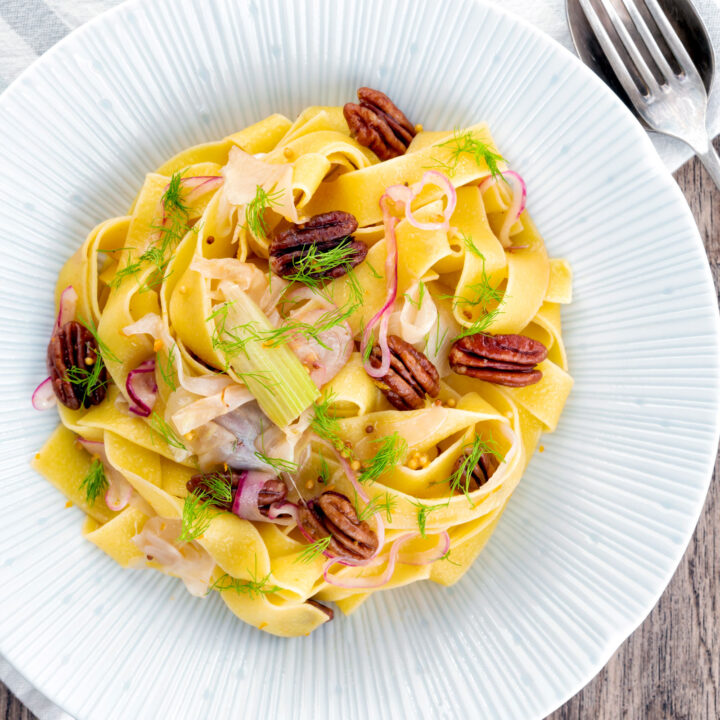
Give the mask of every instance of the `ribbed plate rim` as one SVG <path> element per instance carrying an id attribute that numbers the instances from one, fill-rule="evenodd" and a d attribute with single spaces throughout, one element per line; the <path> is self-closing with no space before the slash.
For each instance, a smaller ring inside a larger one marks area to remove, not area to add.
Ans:
<path id="1" fill-rule="evenodd" d="M 691 230 L 696 252 L 704 255 L 705 249 L 693 216 L 680 189 L 665 166 L 648 136 L 623 104 L 601 80 L 570 51 L 521 17 L 496 4 L 481 0 L 466 0 L 484 7 L 491 13 L 503 16 L 533 35 L 546 47 L 558 52 L 582 74 L 586 83 L 594 88 L 595 92 L 604 94 L 626 118 L 626 131 L 633 134 L 637 142 L 641 145 L 644 158 L 655 177 L 675 197 L 677 213 Z M 542 718 L 559 707 L 583 688 L 606 664 L 619 647 L 642 623 L 655 606 L 675 573 L 692 537 L 706 500 L 716 458 L 714 452 L 706 458 L 704 491 L 695 504 L 694 519 L 683 531 L 685 537 L 682 543 L 677 544 L 667 572 L 648 602 L 632 621 L 627 622 L 615 632 L 590 669 L 580 681 L 568 685 L 562 696 L 543 710 Z M 0 95 L 0 112 L 29 79 L 41 72 L 45 66 L 51 66 L 56 55 L 88 33 L 93 33 L 96 26 L 111 23 L 115 17 L 132 11 L 136 6 L 164 2 L 164 0 L 125 0 L 120 4 L 101 13 L 68 34 L 24 70 Z M 710 301 L 709 305 L 717 307 L 712 274 L 708 261 L 704 258 L 703 266 L 704 280 L 704 291 Z M 714 400 L 715 412 L 713 432 L 715 448 L 720 440 L 720 392 L 716 387 Z M 720 314 L 716 311 L 713 316 L 716 353 L 720 356 Z M 42 688 L 37 688 L 38 704 L 32 695 L 24 699 L 31 709 L 41 707 L 40 702 L 46 698 L 40 695 Z M 58 703 L 49 698 L 61 712 L 65 712 Z M 7 664 L 20 676 L 10 661 L 6 658 Z M 47 705 L 43 704 L 44 714 L 47 718 Z M 190 3 L 195 0 L 183 0 Z"/>

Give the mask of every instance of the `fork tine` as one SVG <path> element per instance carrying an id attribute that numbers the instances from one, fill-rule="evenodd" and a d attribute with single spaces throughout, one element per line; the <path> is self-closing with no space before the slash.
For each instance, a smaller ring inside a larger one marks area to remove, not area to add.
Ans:
<path id="1" fill-rule="evenodd" d="M 600 0 L 601 5 L 608 16 L 611 22 L 647 87 L 650 94 L 656 95 L 659 90 L 659 85 L 647 63 L 640 52 L 637 45 L 631 36 L 625 24 L 619 15 L 611 0 Z"/>
<path id="2" fill-rule="evenodd" d="M 632 102 L 637 105 L 645 104 L 645 99 L 638 88 L 626 65 L 622 59 L 592 4 L 592 0 L 578 0 L 601 47 L 619 80 Z"/>
<path id="3" fill-rule="evenodd" d="M 652 58 L 668 82 L 676 75 L 663 52 L 649 28 L 644 18 L 638 9 L 635 0 L 623 0 L 626 9 Z"/>
<path id="4" fill-rule="evenodd" d="M 668 19 L 664 12 L 656 0 L 644 0 L 655 21 L 664 37 L 670 49 L 675 56 L 681 68 L 685 75 L 702 84 L 699 73 L 683 44 Z"/>

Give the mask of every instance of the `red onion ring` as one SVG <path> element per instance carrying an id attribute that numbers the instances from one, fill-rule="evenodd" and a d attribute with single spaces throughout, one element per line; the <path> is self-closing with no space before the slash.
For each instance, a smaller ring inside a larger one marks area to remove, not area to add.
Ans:
<path id="1" fill-rule="evenodd" d="M 278 524 L 292 524 L 293 521 L 298 526 L 297 504 L 286 500 L 271 504 L 268 511 L 268 518 Z M 281 516 L 283 515 L 290 516 L 281 522 Z"/>
<path id="2" fill-rule="evenodd" d="M 185 188 L 191 188 L 185 198 L 185 202 L 190 202 L 203 195 L 217 188 L 224 183 L 224 179 L 222 176 L 194 176 L 192 177 L 182 178 L 181 182 Z"/>
<path id="3" fill-rule="evenodd" d="M 380 203 L 385 229 L 386 252 L 385 275 L 388 284 L 385 302 L 382 307 L 371 319 L 365 328 L 361 343 L 361 351 L 364 357 L 375 324 L 380 323 L 377 342 L 381 352 L 381 365 L 376 368 L 367 360 L 363 362 L 366 372 L 372 377 L 379 378 L 386 375 L 390 366 L 390 353 L 387 343 L 387 333 L 389 317 L 397 296 L 398 276 L 398 251 L 396 228 L 400 218 L 392 213 L 390 202 L 404 206 L 404 216 L 412 226 L 422 230 L 447 230 L 457 202 L 457 192 L 448 177 L 438 171 L 430 170 L 424 173 L 420 181 L 411 186 L 397 185 L 388 187 L 380 199 Z M 439 185 L 448 199 L 443 215 L 443 222 L 420 222 L 414 217 L 411 207 L 412 202 L 420 193 L 425 186 L 430 184 Z"/>
<path id="4" fill-rule="evenodd" d="M 449 178 L 442 173 L 434 170 L 428 170 L 423 175 L 420 181 L 409 187 L 410 193 L 404 192 L 398 195 L 397 202 L 402 202 L 405 206 L 405 217 L 412 226 L 422 230 L 448 230 L 449 222 L 457 203 L 457 193 Z M 449 200 L 443 213 L 444 219 L 443 223 L 433 222 L 423 222 L 416 220 L 412 213 L 411 206 L 412 201 L 417 197 L 425 186 L 430 184 L 434 184 L 441 188 Z M 405 186 L 394 186 L 394 188 L 405 188 Z M 388 188 L 389 192 L 393 188 Z"/>
<path id="5" fill-rule="evenodd" d="M 514 224 L 519 218 L 526 207 L 527 195 L 527 186 L 523 178 L 516 171 L 508 170 L 500 173 L 507 183 L 512 186 L 512 199 L 502 226 L 499 237 L 501 243 L 504 247 L 509 249 L 510 245 L 510 230 Z M 485 179 L 479 186 L 480 193 L 483 193 L 490 187 L 498 183 L 498 179 L 495 175 Z"/>
<path id="6" fill-rule="evenodd" d="M 46 410 L 57 405 L 57 398 L 55 394 L 51 378 L 49 376 L 37 386 L 32 395 L 32 404 L 35 409 L 41 411 Z"/>
<path id="7" fill-rule="evenodd" d="M 273 477 L 267 473 L 263 473 L 258 471 L 247 470 L 240 472 L 238 483 L 231 510 L 234 514 L 243 519 L 254 521 L 266 521 L 267 519 L 260 512 L 258 506 L 258 497 L 267 480 Z"/>
<path id="8" fill-rule="evenodd" d="M 107 506 L 110 510 L 119 512 L 127 506 L 131 498 L 133 487 L 122 477 L 123 482 L 121 483 L 116 480 L 114 482 L 110 481 L 104 498 Z"/>
<path id="9" fill-rule="evenodd" d="M 432 548 L 426 551 L 397 556 L 399 563 L 420 566 L 439 560 L 447 554 L 450 548 L 450 537 L 448 531 L 442 531 L 438 536 L 439 540 L 437 548 Z"/>
<path id="10" fill-rule="evenodd" d="M 376 533 L 378 540 L 378 545 L 376 551 L 369 557 L 363 560 L 347 557 L 339 557 L 332 555 L 328 552 L 324 550 L 323 555 L 328 558 L 332 558 L 337 563 L 349 566 L 362 566 L 370 564 L 374 561 L 384 544 L 385 534 L 385 526 L 378 512 L 374 515 L 376 523 Z M 353 486 L 358 496 L 365 502 L 369 502 L 369 498 L 363 487 L 359 482 L 356 475 L 345 458 L 330 444 L 326 443 L 332 450 L 347 477 Z M 298 529 L 311 544 L 317 541 L 301 524 L 298 517 L 296 520 Z M 306 503 L 308 509 L 312 509 L 313 499 Z"/>
<path id="11" fill-rule="evenodd" d="M 390 312 L 393 307 L 397 296 L 398 276 L 398 253 L 396 233 L 396 227 L 400 219 L 392 216 L 387 202 L 391 197 L 386 193 L 381 197 L 380 204 L 382 211 L 385 228 L 386 250 L 385 273 L 388 284 L 385 302 L 380 310 L 374 315 L 365 328 L 361 343 L 361 353 L 365 356 L 367 346 L 370 341 L 373 327 L 380 321 L 380 326 L 378 336 L 378 344 L 381 350 L 381 365 L 375 369 L 371 364 L 368 358 L 363 364 L 366 371 L 371 377 L 379 378 L 387 374 L 390 366 L 390 352 L 387 343 L 387 329 Z M 406 190 L 405 186 L 396 186 Z"/>
<path id="12" fill-rule="evenodd" d="M 142 363 L 128 374 L 126 381 L 126 390 L 131 400 L 128 410 L 142 417 L 149 417 L 153 409 L 157 399 L 158 387 L 155 378 L 155 359 L 149 359 Z"/>
<path id="13" fill-rule="evenodd" d="M 440 541 L 438 548 L 405 556 L 400 555 L 399 550 L 406 542 L 419 536 L 419 532 L 413 531 L 397 537 L 391 547 L 385 570 L 380 575 L 372 577 L 347 578 L 341 579 L 329 572 L 333 564 L 349 565 L 353 564 L 357 566 L 369 564 L 368 562 L 362 563 L 351 563 L 331 559 L 324 565 L 323 576 L 325 581 L 334 586 L 349 589 L 376 589 L 388 583 L 394 572 L 396 563 L 415 565 L 424 565 L 438 560 L 447 554 L 450 547 L 450 537 L 446 530 L 439 534 Z"/>
<path id="14" fill-rule="evenodd" d="M 338 560 L 332 559 L 327 562 L 323 570 L 323 576 L 325 581 L 334 586 L 349 589 L 372 589 L 381 587 L 389 581 L 394 571 L 397 558 L 400 549 L 402 545 L 419 534 L 416 532 L 410 532 L 398 537 L 393 543 L 391 547 L 385 571 L 378 576 L 372 577 L 347 578 L 341 579 L 329 573 L 330 569 Z"/>
<path id="15" fill-rule="evenodd" d="M 68 322 L 74 318 L 76 311 L 78 296 L 72 285 L 68 285 L 62 292 L 60 296 L 58 313 L 56 323 L 56 329 L 59 330 Z"/>

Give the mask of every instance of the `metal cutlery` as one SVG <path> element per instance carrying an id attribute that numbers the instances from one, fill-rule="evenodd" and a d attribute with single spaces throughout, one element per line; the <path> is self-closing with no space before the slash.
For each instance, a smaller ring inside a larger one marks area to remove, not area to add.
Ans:
<path id="1" fill-rule="evenodd" d="M 567 0 L 568 19 L 575 44 L 581 58 L 607 80 L 608 66 L 614 74 L 615 86 L 619 83 L 638 116 L 648 129 L 676 137 L 690 145 L 701 160 L 716 184 L 720 189 L 720 159 L 713 147 L 706 127 L 708 91 L 712 81 L 714 62 L 712 47 L 700 18 L 687 0 L 674 0 L 662 3 L 672 11 L 673 24 L 658 0 Z"/>

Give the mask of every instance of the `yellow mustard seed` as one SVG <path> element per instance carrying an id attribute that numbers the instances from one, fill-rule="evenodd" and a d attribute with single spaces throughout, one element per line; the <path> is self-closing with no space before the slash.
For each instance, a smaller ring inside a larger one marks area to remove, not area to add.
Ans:
<path id="1" fill-rule="evenodd" d="M 307 481 L 306 482 L 305 486 L 308 490 L 312 489 L 315 483 L 314 480 L 310 479 Z"/>
<path id="2" fill-rule="evenodd" d="M 85 364 L 89 366 L 93 365 L 95 362 L 95 358 L 94 358 L 90 356 L 86 356 L 84 359 Z"/>
<path id="3" fill-rule="evenodd" d="M 356 459 L 357 460 L 353 460 L 350 466 L 353 471 L 359 471 L 361 467 L 361 462 Z"/>
<path id="4" fill-rule="evenodd" d="M 422 124 L 416 124 L 415 127 L 415 132 L 418 133 L 423 132 L 424 128 Z"/>
<path id="5" fill-rule="evenodd" d="M 447 399 L 446 403 L 445 403 L 447 407 L 451 408 L 455 408 L 457 404 L 456 399 L 451 397 Z"/>
<path id="6" fill-rule="evenodd" d="M 73 502 L 69 500 L 68 500 L 65 505 L 66 508 L 69 508 L 73 506 Z"/>
<path id="7" fill-rule="evenodd" d="M 162 339 L 158 338 L 154 341 L 153 348 L 154 352 L 157 352 L 163 348 L 164 344 Z"/>
<path id="8" fill-rule="evenodd" d="M 408 462 L 408 467 L 412 470 L 417 470 L 419 467 L 419 462 L 417 458 L 416 457 L 412 457 Z"/>
<path id="9" fill-rule="evenodd" d="M 284 157 L 290 160 L 294 159 L 294 152 L 291 148 L 287 147 L 286 147 L 283 152 Z"/>

